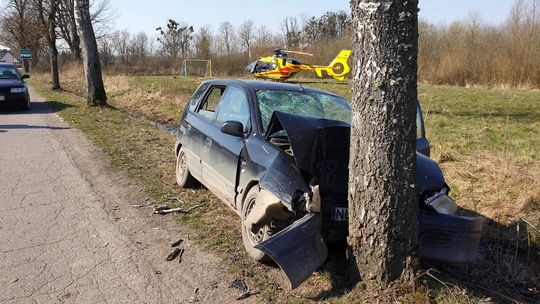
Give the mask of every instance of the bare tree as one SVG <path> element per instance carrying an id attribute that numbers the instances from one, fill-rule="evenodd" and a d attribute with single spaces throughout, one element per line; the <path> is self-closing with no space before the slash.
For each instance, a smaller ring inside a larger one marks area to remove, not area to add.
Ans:
<path id="1" fill-rule="evenodd" d="M 4 43 L 8 43 L 15 48 L 22 49 L 30 49 L 34 55 L 32 58 L 32 63 L 35 66 L 39 57 L 38 54 L 42 47 L 41 40 L 44 32 L 38 18 L 36 9 L 32 0 L 8 0 L 4 9 L 0 12 L 2 32 L 2 39 Z"/>
<path id="2" fill-rule="evenodd" d="M 255 33 L 254 22 L 251 20 L 247 20 L 241 24 L 238 30 L 238 34 L 248 55 L 249 60 L 250 62 L 252 58 L 251 49 L 252 44 L 255 37 Z"/>
<path id="3" fill-rule="evenodd" d="M 287 17 L 282 20 L 281 25 L 281 29 L 285 39 L 285 47 L 289 48 L 298 47 L 301 39 L 301 35 L 302 31 L 296 17 Z"/>
<path id="4" fill-rule="evenodd" d="M 233 49 L 233 45 L 235 38 L 235 33 L 234 26 L 229 22 L 225 22 L 221 23 L 219 28 L 219 32 L 224 43 L 226 49 L 227 55 L 230 55 Z"/>
<path id="5" fill-rule="evenodd" d="M 75 9 L 75 0 L 58 0 L 60 3 L 60 8 L 58 12 L 58 27 L 59 35 L 66 43 L 69 47 L 75 59 L 79 61 L 81 57 L 80 38 L 76 22 Z M 116 11 L 111 8 L 110 0 L 95 0 L 90 2 L 90 7 L 92 24 L 96 28 L 97 36 L 101 38 L 108 29 L 110 24 L 117 16 Z"/>
<path id="6" fill-rule="evenodd" d="M 83 64 L 85 76 L 87 93 L 87 104 L 91 106 L 104 105 L 107 103 L 107 97 L 103 83 L 98 50 L 90 13 L 90 5 L 89 0 L 75 0 L 76 23 L 80 33 L 82 45 Z"/>
<path id="7" fill-rule="evenodd" d="M 159 26 L 156 30 L 159 32 L 160 36 L 158 40 L 161 44 L 165 52 L 169 54 L 174 61 L 177 57 L 180 52 L 185 59 L 189 50 L 190 44 L 194 30 L 192 26 L 169 19 L 165 29 Z"/>
<path id="8" fill-rule="evenodd" d="M 348 244 L 354 258 L 354 264 L 363 280 L 373 280 L 385 284 L 401 278 L 405 280 L 412 279 L 417 258 L 418 228 L 418 206 L 415 189 L 415 107 L 417 99 L 418 1 L 376 0 L 351 0 L 354 36 L 353 46 L 355 67 L 353 82 L 351 149 L 349 183 L 349 231 Z"/>
<path id="9" fill-rule="evenodd" d="M 274 38 L 272 33 L 266 26 L 262 25 L 257 30 L 256 37 L 256 41 L 257 47 L 265 47 L 269 46 L 273 42 L 273 38 Z"/>
<path id="10" fill-rule="evenodd" d="M 130 48 L 129 50 L 130 44 L 131 34 L 126 30 L 116 30 L 110 34 L 113 52 L 120 61 L 122 63 L 127 63 L 129 60 L 130 52 Z"/>
<path id="11" fill-rule="evenodd" d="M 203 59 L 210 59 L 211 57 L 211 52 L 212 34 L 211 30 L 208 26 L 204 26 L 199 29 L 199 31 L 196 36 L 195 41 L 195 46 L 197 57 Z"/>
<path id="12" fill-rule="evenodd" d="M 56 90 L 61 88 L 60 83 L 58 61 L 58 50 L 56 44 L 57 36 L 56 32 L 57 22 L 57 14 L 59 6 L 59 0 L 34 0 L 34 5 L 38 14 L 39 20 L 43 28 L 44 35 L 47 42 L 49 55 L 52 85 L 52 89 Z"/>
<path id="13" fill-rule="evenodd" d="M 108 34 L 101 37 L 101 38 L 97 40 L 98 46 L 98 51 L 100 55 L 100 58 L 101 62 L 105 68 L 109 66 L 109 65 L 113 60 L 114 55 L 113 52 L 113 48 L 112 35 Z"/>
<path id="14" fill-rule="evenodd" d="M 134 58 L 136 60 L 143 60 L 149 53 L 149 46 L 148 48 L 149 39 L 145 32 L 140 32 L 132 36 L 132 38 L 129 42 L 129 51 L 130 57 Z"/>

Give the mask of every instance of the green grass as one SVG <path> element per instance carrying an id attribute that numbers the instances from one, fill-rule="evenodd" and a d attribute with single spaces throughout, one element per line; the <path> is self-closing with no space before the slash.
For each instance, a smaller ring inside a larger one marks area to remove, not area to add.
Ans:
<path id="1" fill-rule="evenodd" d="M 251 261 L 244 252 L 240 237 L 239 218 L 206 189 L 180 190 L 174 185 L 174 137 L 126 113 L 130 111 L 154 121 L 176 124 L 185 104 L 202 79 L 191 79 L 168 76 L 106 76 L 105 81 L 112 104 L 116 107 L 87 108 L 82 98 L 68 92 L 52 92 L 46 86 L 46 76 L 36 74 L 30 82 L 50 103 L 67 122 L 80 129 L 108 154 L 115 165 L 125 171 L 159 202 L 190 206 L 204 201 L 208 204 L 189 215 L 179 216 L 180 221 L 193 229 L 198 239 L 227 262 L 231 274 L 248 278 L 250 285 L 261 292 L 264 299 L 270 302 L 305 303 L 320 290 L 327 291 L 331 303 L 346 303 L 355 299 L 363 299 L 362 290 L 333 290 L 330 281 L 332 277 L 328 269 L 332 264 L 326 265 L 320 274 L 312 277 L 301 289 L 291 292 L 280 291 L 275 284 L 269 284 L 273 279 L 267 268 Z M 442 86 L 419 85 L 419 96 L 425 115 L 427 135 L 431 143 L 434 158 L 440 162 L 453 194 L 461 206 L 470 211 L 492 218 L 493 222 L 488 228 L 496 233 L 492 238 L 500 238 L 500 231 L 508 228 L 511 233 L 521 217 L 538 226 L 540 203 L 539 179 L 540 173 L 540 91 L 496 90 Z M 453 302 L 443 285 L 400 295 L 405 300 L 429 297 L 435 302 Z M 309 81 L 306 85 L 334 92 L 350 99 L 351 83 L 336 83 L 332 81 Z M 69 78 L 64 87 L 73 92 L 82 92 L 81 82 L 76 78 Z M 538 237 L 531 234 L 531 241 L 538 241 Z"/>

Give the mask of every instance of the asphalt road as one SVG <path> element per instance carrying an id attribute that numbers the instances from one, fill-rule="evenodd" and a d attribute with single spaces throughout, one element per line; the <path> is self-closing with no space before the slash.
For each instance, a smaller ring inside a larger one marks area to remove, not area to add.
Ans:
<path id="1" fill-rule="evenodd" d="M 234 302 L 239 292 L 229 287 L 232 278 L 228 277 L 226 269 L 220 266 L 221 260 L 206 252 L 198 245 L 189 241 L 189 231 L 183 230 L 171 217 L 151 216 L 151 208 L 140 188 L 111 166 L 101 151 L 92 145 L 82 134 L 65 123 L 42 102 L 40 97 L 32 93 L 33 107 L 30 113 L 0 112 L 0 303 L 179 303 L 198 302 L 217 303 Z M 182 263 L 163 261 L 171 248 L 169 243 L 179 238 L 184 238 L 185 253 Z"/>

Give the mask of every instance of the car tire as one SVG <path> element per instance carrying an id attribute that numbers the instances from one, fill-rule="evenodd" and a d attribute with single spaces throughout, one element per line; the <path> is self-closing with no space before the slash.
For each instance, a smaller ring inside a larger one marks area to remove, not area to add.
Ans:
<path id="1" fill-rule="evenodd" d="M 183 188 L 191 188 L 196 187 L 199 183 L 191 174 L 187 166 L 186 157 L 185 151 L 181 148 L 177 156 L 176 171 L 176 181 L 179 186 Z"/>
<path id="2" fill-rule="evenodd" d="M 250 190 L 246 196 L 243 205 L 241 215 L 241 224 L 242 238 L 245 248 L 248 253 L 255 261 L 262 262 L 270 262 L 271 258 L 263 252 L 255 248 L 254 246 L 269 238 L 268 231 L 268 226 L 262 227 L 259 231 L 259 233 L 255 234 L 246 227 L 244 223 L 246 218 L 249 214 L 253 207 L 256 199 L 259 194 L 260 190 L 258 186 L 253 186 Z"/>
<path id="3" fill-rule="evenodd" d="M 31 103 L 30 100 L 28 100 L 25 105 L 22 106 L 22 109 L 25 111 L 29 111 L 31 107 Z"/>

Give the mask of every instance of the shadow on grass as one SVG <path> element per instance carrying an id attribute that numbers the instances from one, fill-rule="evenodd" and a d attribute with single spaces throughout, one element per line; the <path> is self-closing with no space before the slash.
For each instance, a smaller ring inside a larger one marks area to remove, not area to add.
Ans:
<path id="1" fill-rule="evenodd" d="M 510 303 L 514 302 L 533 303 L 540 303 L 540 249 L 539 242 L 540 232 L 525 219 L 509 225 L 504 225 L 492 219 L 486 218 L 479 251 L 477 264 L 452 264 L 422 259 L 416 285 L 425 291 L 430 298 L 440 298 L 457 302 L 464 302 L 490 298 L 497 303 Z M 319 271 L 325 273 L 330 279 L 332 286 L 331 290 L 323 291 L 310 299 L 317 301 L 323 301 L 352 293 L 360 295 L 364 292 L 350 283 L 351 271 L 346 255 L 347 246 L 345 242 L 329 244 L 329 255 L 326 262 Z M 463 209 L 458 212 L 470 216 L 483 216 L 473 211 Z"/>

